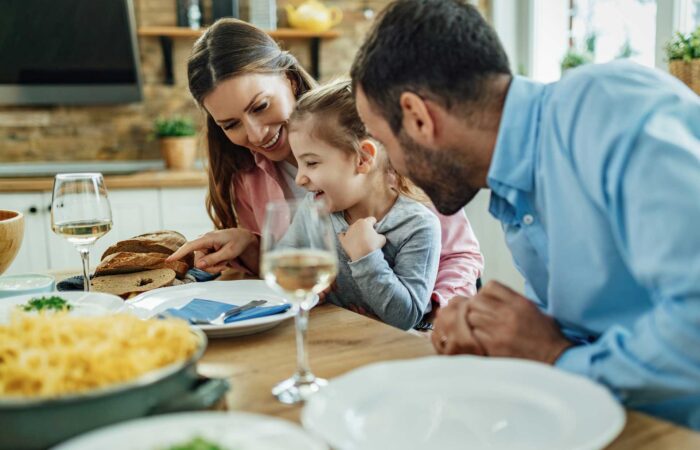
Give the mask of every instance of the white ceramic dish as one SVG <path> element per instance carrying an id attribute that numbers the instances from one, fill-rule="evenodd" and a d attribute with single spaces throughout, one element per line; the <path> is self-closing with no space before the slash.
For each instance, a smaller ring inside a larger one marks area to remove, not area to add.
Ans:
<path id="1" fill-rule="evenodd" d="M 572 375 L 543 364 L 515 359 L 462 357 L 432 357 L 374 364 L 357 369 L 330 381 L 329 385 L 309 400 L 302 411 L 302 424 L 337 450 L 439 449 L 502 450 L 591 450 L 603 448 L 621 432 L 625 422 L 624 410 L 605 388 L 582 377 Z"/>
<path id="2" fill-rule="evenodd" d="M 199 298 L 240 305 L 255 299 L 263 299 L 267 301 L 266 306 L 271 306 L 289 303 L 286 299 L 267 286 L 263 280 L 236 280 L 234 281 L 216 281 L 193 283 L 170 287 L 161 288 L 143 293 L 127 301 L 127 304 L 135 309 L 140 317 L 153 317 L 170 308 L 180 308 L 195 298 Z M 271 329 L 285 320 L 293 317 L 296 309 L 293 307 L 283 313 L 219 325 L 200 325 L 196 326 L 212 338 L 240 336 L 257 333 Z"/>
<path id="3" fill-rule="evenodd" d="M 19 274 L 17 275 L 12 275 L 0 276 L 0 298 L 10 297 L 20 295 L 27 294 L 44 293 L 53 291 L 55 287 L 55 280 L 52 276 L 40 274 Z"/>
<path id="4" fill-rule="evenodd" d="M 103 293 L 93 292 L 86 293 L 81 291 L 54 291 L 45 293 L 31 294 L 27 294 L 0 299 L 0 325 L 8 322 L 12 313 L 18 306 L 23 305 L 33 298 L 58 296 L 66 300 L 73 307 L 68 314 L 76 316 L 98 316 L 123 312 L 130 312 L 121 298 L 115 295 Z"/>
<path id="5" fill-rule="evenodd" d="M 197 436 L 228 449 L 245 450 L 327 450 L 327 446 L 320 440 L 310 435 L 300 427 L 290 422 L 272 417 L 238 412 L 199 412 L 164 415 L 134 420 L 96 430 L 68 441 L 54 448 L 56 450 L 83 450 L 106 449 L 143 450 L 166 449 L 177 444 L 186 443 Z"/>

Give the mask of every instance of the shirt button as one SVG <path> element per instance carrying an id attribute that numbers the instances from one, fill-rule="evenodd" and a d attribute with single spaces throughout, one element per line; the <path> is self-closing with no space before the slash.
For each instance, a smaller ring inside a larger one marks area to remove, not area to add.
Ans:
<path id="1" fill-rule="evenodd" d="M 534 222 L 534 218 L 532 215 L 528 214 L 527 214 L 525 215 L 524 215 L 522 220 L 525 225 L 530 225 Z"/>

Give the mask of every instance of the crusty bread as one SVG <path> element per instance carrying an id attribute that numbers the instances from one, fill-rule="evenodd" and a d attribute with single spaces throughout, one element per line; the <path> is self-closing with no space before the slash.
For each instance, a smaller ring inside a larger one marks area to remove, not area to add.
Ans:
<path id="1" fill-rule="evenodd" d="M 96 268 L 94 274 L 97 277 L 108 275 L 131 273 L 146 270 L 169 268 L 175 271 L 178 278 L 183 278 L 189 269 L 188 265 L 182 261 L 177 261 L 165 262 L 167 255 L 163 253 L 146 253 L 119 252 L 111 254 L 104 258 Z"/>
<path id="2" fill-rule="evenodd" d="M 92 290 L 98 292 L 103 292 L 118 295 L 124 298 L 128 298 L 132 292 L 142 292 L 170 285 L 176 278 L 176 274 L 174 270 L 167 268 L 159 269 L 149 270 L 126 274 L 109 275 L 94 277 L 91 282 Z"/>
<path id="3" fill-rule="evenodd" d="M 169 256 L 187 242 L 186 238 L 181 234 L 175 231 L 166 230 L 140 235 L 130 239 L 119 241 L 108 248 L 103 254 L 101 259 L 103 260 L 110 255 L 119 252 L 144 253 L 161 253 Z M 190 268 L 194 265 L 194 254 L 190 253 L 181 259 Z"/>

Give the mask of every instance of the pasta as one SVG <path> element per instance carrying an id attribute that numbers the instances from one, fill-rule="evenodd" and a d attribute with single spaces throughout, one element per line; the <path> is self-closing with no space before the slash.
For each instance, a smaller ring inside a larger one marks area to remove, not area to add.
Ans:
<path id="1" fill-rule="evenodd" d="M 30 314 L 15 312 L 8 325 L 0 325 L 0 396 L 50 397 L 80 392 L 134 379 L 147 372 L 186 359 L 196 351 L 198 341 L 185 322 L 177 320 L 152 320 L 144 321 L 129 315 L 116 315 L 96 317 L 73 317 L 66 313 L 50 314 Z"/>

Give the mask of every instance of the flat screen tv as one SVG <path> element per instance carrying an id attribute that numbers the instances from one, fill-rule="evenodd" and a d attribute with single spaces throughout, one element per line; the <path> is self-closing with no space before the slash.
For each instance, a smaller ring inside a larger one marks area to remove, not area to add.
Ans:
<path id="1" fill-rule="evenodd" d="M 110 104 L 136 102 L 142 99 L 140 70 L 132 0 L 1 0 L 0 9 L 0 105 Z"/>

